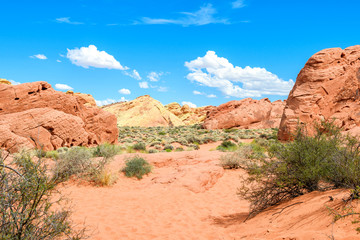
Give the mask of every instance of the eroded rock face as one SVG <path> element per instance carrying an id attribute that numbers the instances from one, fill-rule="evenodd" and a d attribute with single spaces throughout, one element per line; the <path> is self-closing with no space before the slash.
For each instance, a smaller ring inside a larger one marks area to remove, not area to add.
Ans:
<path id="1" fill-rule="evenodd" d="M 287 103 L 283 113 L 278 136 L 280 140 L 290 140 L 294 131 L 298 124 L 306 124 L 310 135 L 314 130 L 310 125 L 314 122 L 318 122 L 321 120 L 330 120 L 335 118 L 335 124 L 342 127 L 344 131 L 348 131 L 352 133 L 360 132 L 360 94 L 359 90 L 360 76 L 360 44 L 346 49 L 336 48 L 322 50 L 311 57 L 300 72 L 297 78 L 294 86 L 288 97 Z"/>
<path id="2" fill-rule="evenodd" d="M 85 106 L 89 106 L 96 107 L 96 102 L 92 95 L 91 94 L 87 94 L 78 92 L 79 93 L 74 93 L 74 92 L 70 90 L 65 93 L 76 97 L 77 97 L 79 101 L 83 103 Z"/>
<path id="3" fill-rule="evenodd" d="M 208 106 L 195 108 L 191 108 L 187 105 L 186 104 L 181 107 L 178 103 L 174 102 L 169 104 L 164 107 L 171 112 L 179 118 L 187 125 L 199 124 L 203 123 L 206 117 L 207 113 L 217 107 L 212 106 Z"/>
<path id="4" fill-rule="evenodd" d="M 16 85 L 0 85 L 0 148 L 8 148 L 12 147 L 11 151 L 16 151 L 23 147 L 33 147 L 37 145 L 43 145 L 45 150 L 51 150 L 65 146 L 87 146 L 106 142 L 113 143 L 117 143 L 118 131 L 115 116 L 96 107 L 87 107 L 76 97 L 54 90 L 51 85 L 45 82 L 35 82 Z"/>
<path id="5" fill-rule="evenodd" d="M 215 129 L 238 128 L 252 129 L 257 128 L 257 129 L 266 128 L 274 128 L 279 126 L 280 121 L 282 112 L 285 105 L 285 101 L 279 100 L 271 103 L 269 99 L 265 98 L 260 100 L 256 100 L 249 98 L 238 101 L 234 100 L 221 105 L 209 112 L 204 122 L 203 127 L 207 129 Z"/>
<path id="6" fill-rule="evenodd" d="M 13 84 L 9 81 L 5 79 L 1 78 L 0 79 L 0 84 L 12 85 Z"/>
<path id="7" fill-rule="evenodd" d="M 118 117 L 117 118 L 118 126 L 139 126 L 143 127 L 164 126 L 174 126 L 185 125 L 179 118 L 169 111 L 158 101 L 152 98 L 148 95 L 144 95 L 137 98 L 131 101 L 127 102 L 122 102 L 110 105 L 103 107 L 104 110 L 114 114 Z"/>

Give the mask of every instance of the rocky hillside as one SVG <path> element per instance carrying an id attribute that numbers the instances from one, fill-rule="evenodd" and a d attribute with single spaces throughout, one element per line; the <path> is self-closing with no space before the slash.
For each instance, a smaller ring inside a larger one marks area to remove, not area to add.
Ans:
<path id="1" fill-rule="evenodd" d="M 286 140 L 291 139 L 291 134 L 295 129 L 298 123 L 307 124 L 309 134 L 314 130 L 309 125 L 313 122 L 323 120 L 330 120 L 334 118 L 336 124 L 352 134 L 356 134 L 360 133 L 360 68 L 360 45 L 346 48 L 347 49 L 335 48 L 322 50 L 311 57 L 300 72 L 293 88 L 289 95 L 281 121 L 278 138 L 282 140 Z"/>
<path id="2" fill-rule="evenodd" d="M 162 126 L 175 126 L 184 125 L 183 121 L 181 120 L 171 112 L 164 107 L 160 102 L 152 98 L 148 95 L 145 95 L 128 102 L 122 102 L 103 107 L 104 110 L 109 112 L 115 114 L 117 118 L 117 122 L 118 126 L 139 126 L 143 127 Z"/>
<path id="3" fill-rule="evenodd" d="M 191 108 L 187 105 L 180 106 L 180 104 L 174 102 L 167 105 L 165 105 L 165 108 L 171 112 L 184 122 L 185 125 L 190 125 L 203 123 L 206 117 L 207 113 L 217 107 L 212 106 L 208 106 L 195 108 Z"/>
<path id="4" fill-rule="evenodd" d="M 203 127 L 207 129 L 215 129 L 236 128 L 253 129 L 272 128 L 276 128 L 279 126 L 282 113 L 285 105 L 285 101 L 278 100 L 272 103 L 269 99 L 265 98 L 260 100 L 256 100 L 249 98 L 237 101 L 236 100 L 225 103 L 221 105 L 209 112 L 204 122 Z"/>
<path id="5" fill-rule="evenodd" d="M 0 84 L 0 148 L 11 148 L 11 151 L 17 151 L 23 147 L 30 148 L 43 146 L 45 150 L 52 150 L 64 146 L 68 147 L 73 146 L 85 146 L 103 143 L 105 142 L 116 143 L 118 136 L 118 129 L 116 123 L 116 119 L 114 115 L 95 107 L 88 106 L 81 101 L 76 97 L 53 89 L 50 84 L 43 82 L 35 82 L 16 85 Z"/>

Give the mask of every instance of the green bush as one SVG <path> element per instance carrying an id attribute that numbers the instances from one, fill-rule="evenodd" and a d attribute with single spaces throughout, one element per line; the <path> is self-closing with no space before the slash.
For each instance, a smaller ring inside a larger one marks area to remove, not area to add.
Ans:
<path id="1" fill-rule="evenodd" d="M 135 144 L 134 143 L 133 148 L 135 150 L 146 150 L 146 147 L 145 143 L 141 142 L 139 142 Z"/>
<path id="2" fill-rule="evenodd" d="M 1 149 L 0 152 L 0 239 L 9 240 L 17 239 L 19 240 L 48 239 L 84 239 L 85 235 L 85 229 L 81 229 L 77 232 L 73 230 L 73 225 L 70 220 L 71 212 L 63 208 L 63 200 L 54 201 L 54 195 L 58 196 L 58 192 L 55 189 L 55 182 L 50 179 L 46 171 L 47 167 L 42 159 L 36 160 L 32 159 L 31 154 L 27 152 L 21 152 L 14 157 L 14 161 L 9 168 L 5 163 L 5 159 L 1 154 Z"/>
<path id="3" fill-rule="evenodd" d="M 103 157 L 108 159 L 112 158 L 120 152 L 121 150 L 119 146 L 110 144 L 108 143 L 103 143 L 105 144 L 98 145 L 98 146 L 94 148 L 93 152 L 93 156 L 96 157 Z"/>
<path id="4" fill-rule="evenodd" d="M 48 151 L 47 150 L 46 155 L 45 157 L 47 158 L 51 158 L 55 160 L 57 160 L 59 157 L 59 152 L 55 150 L 53 151 Z"/>
<path id="5" fill-rule="evenodd" d="M 146 160 L 139 156 L 135 156 L 126 160 L 125 164 L 126 164 L 125 168 L 122 169 L 122 170 L 128 178 L 129 177 L 137 177 L 138 179 L 142 179 L 143 175 L 147 174 L 151 172 L 151 166 Z"/>
<path id="6" fill-rule="evenodd" d="M 360 157 L 358 148 L 359 143 L 356 139 L 349 137 L 343 137 L 340 133 L 340 129 L 336 128 L 333 124 L 325 122 L 315 126 L 316 132 L 315 136 L 308 136 L 302 128 L 298 128 L 295 135 L 295 140 L 289 143 L 283 144 L 274 141 L 269 148 L 269 154 L 273 159 L 261 162 L 257 164 L 253 164 L 253 160 L 247 161 L 247 169 L 249 173 L 249 178 L 244 181 L 242 186 L 239 190 L 238 194 L 242 197 L 250 201 L 250 216 L 253 216 L 270 206 L 275 205 L 282 201 L 296 197 L 305 193 L 317 190 L 323 190 L 327 188 L 335 188 L 344 187 L 353 189 L 355 195 L 359 196 L 358 190 L 360 185 Z"/>
<path id="7" fill-rule="evenodd" d="M 155 149 L 149 149 L 149 151 L 147 152 L 152 153 L 158 153 L 159 151 Z"/>
<path id="8" fill-rule="evenodd" d="M 231 141 L 223 141 L 220 146 L 219 145 L 216 149 L 220 151 L 235 151 L 237 149 L 237 145 Z"/>
<path id="9" fill-rule="evenodd" d="M 169 150 L 170 150 L 170 153 L 174 148 L 172 145 L 168 144 L 164 146 L 163 150 L 166 150 L 164 151 Z"/>
<path id="10" fill-rule="evenodd" d="M 176 152 L 180 152 L 185 150 L 181 147 L 177 147 L 175 150 Z"/>

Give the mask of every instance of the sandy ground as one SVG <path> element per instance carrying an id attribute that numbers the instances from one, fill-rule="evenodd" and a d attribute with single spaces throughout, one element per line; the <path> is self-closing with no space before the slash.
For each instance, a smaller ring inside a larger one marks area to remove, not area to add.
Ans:
<path id="1" fill-rule="evenodd" d="M 146 154 L 140 154 L 155 166 L 152 172 L 141 180 L 127 178 L 119 171 L 124 165 L 124 160 L 132 154 L 118 155 L 110 166 L 111 170 L 118 175 L 117 183 L 110 187 L 96 187 L 89 184 L 81 184 L 74 182 L 67 182 L 59 189 L 72 201 L 73 219 L 78 225 L 84 222 L 93 232 L 91 239 L 101 240 L 122 239 L 140 240 L 161 239 L 220 239 L 293 239 L 360 239 L 360 235 L 355 230 L 360 224 L 352 224 L 353 216 L 342 219 L 332 225 L 332 217 L 326 206 L 336 209 L 341 205 L 347 191 L 339 190 L 321 193 L 316 192 L 305 195 L 260 214 L 254 218 L 243 223 L 248 213 L 249 202 L 240 200 L 236 194 L 240 181 L 239 176 L 246 173 L 242 170 L 224 170 L 218 165 L 220 156 L 227 153 L 209 150 L 216 147 L 218 142 L 202 146 L 199 151 Z M 329 196 L 333 197 L 335 201 L 329 201 Z"/>

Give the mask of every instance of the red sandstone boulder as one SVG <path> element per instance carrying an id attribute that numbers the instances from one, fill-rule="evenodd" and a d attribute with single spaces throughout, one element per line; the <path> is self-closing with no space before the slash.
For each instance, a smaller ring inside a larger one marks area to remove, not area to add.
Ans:
<path id="1" fill-rule="evenodd" d="M 289 95 L 283 114 L 279 130 L 278 138 L 281 140 L 288 140 L 292 138 L 292 134 L 296 128 L 298 124 L 306 124 L 308 129 L 308 133 L 314 133 L 310 123 L 317 122 L 321 120 L 331 120 L 335 118 L 335 123 L 346 131 L 350 131 L 350 133 L 355 133 L 359 132 L 360 126 L 360 94 L 359 90 L 360 76 L 360 45 L 344 49 L 336 48 L 322 50 L 311 57 L 300 72 L 293 88 Z"/>
<path id="2" fill-rule="evenodd" d="M 118 131 L 115 116 L 96 107 L 85 106 L 76 96 L 72 96 L 55 90 L 47 82 L 32 82 L 13 86 L 13 85 L 0 84 L 0 148 L 8 148 L 14 146 L 11 150 L 16 151 L 23 147 L 33 147 L 39 145 L 43 145 L 45 150 L 52 150 L 64 146 L 68 147 L 75 146 L 86 146 L 98 144 L 106 142 L 113 143 L 117 143 Z"/>
<path id="3" fill-rule="evenodd" d="M 285 105 L 285 101 L 279 100 L 271 103 L 269 99 L 265 98 L 260 100 L 254 100 L 250 98 L 248 98 L 238 101 L 234 100 L 221 105 L 214 109 L 208 113 L 203 125 L 204 128 L 209 129 L 240 128 L 252 129 L 255 128 L 259 129 L 262 128 L 274 128 L 279 126 L 280 121 L 282 112 Z"/>

